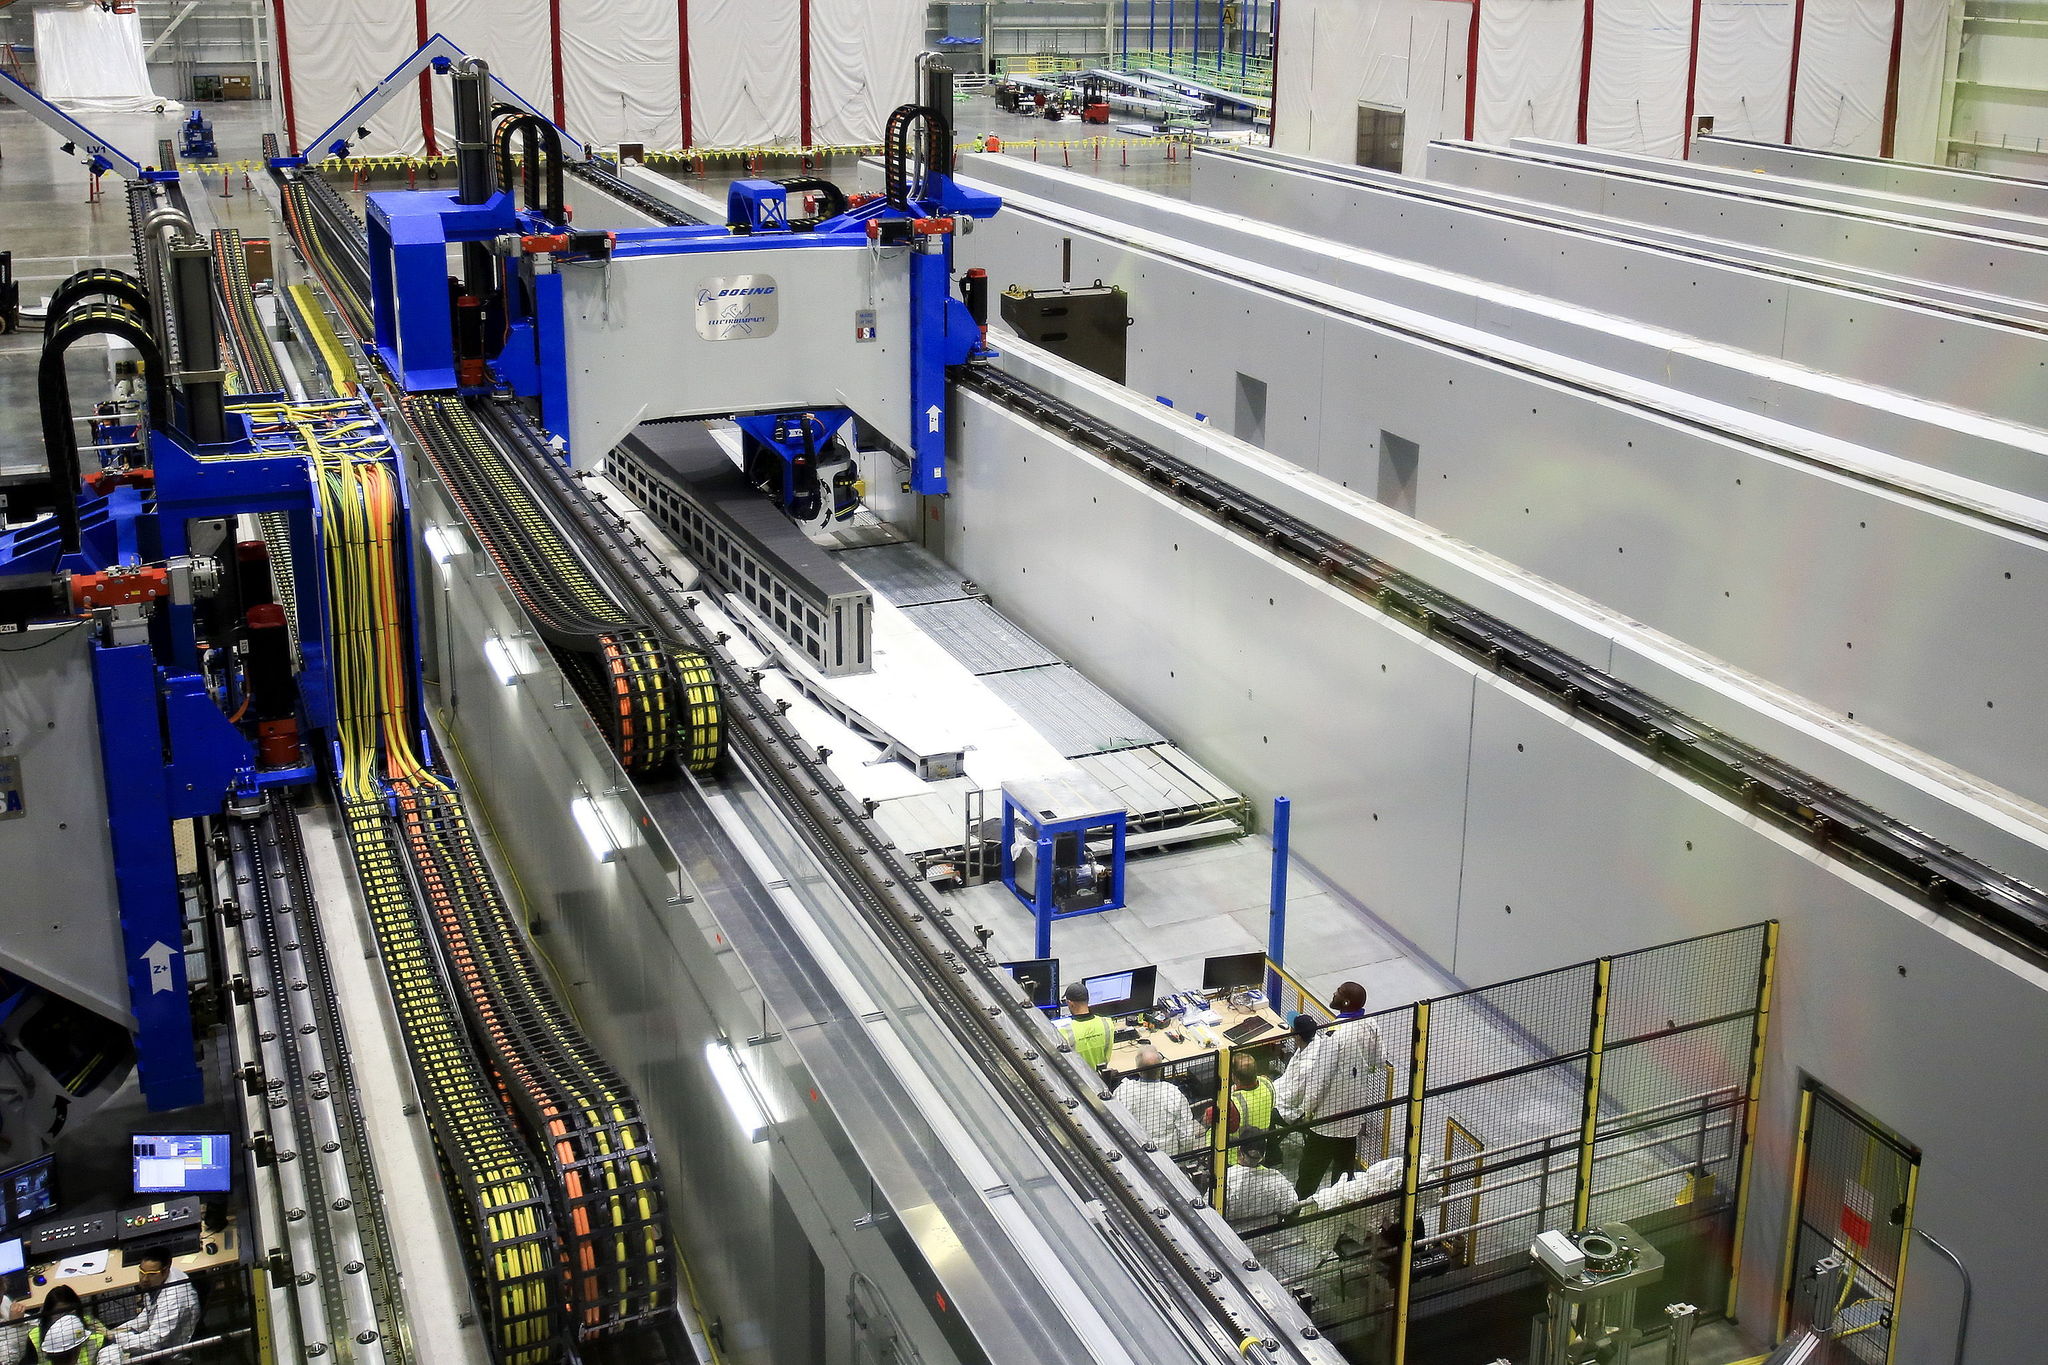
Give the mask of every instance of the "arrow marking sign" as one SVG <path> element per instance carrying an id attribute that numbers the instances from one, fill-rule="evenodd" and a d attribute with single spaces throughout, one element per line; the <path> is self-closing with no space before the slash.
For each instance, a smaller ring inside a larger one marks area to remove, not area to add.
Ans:
<path id="1" fill-rule="evenodd" d="M 932 404 L 926 409 L 927 427 L 928 432 L 936 434 L 940 431 L 943 412 L 942 408 L 936 404 Z"/>
<path id="2" fill-rule="evenodd" d="M 158 941 L 140 955 L 150 971 L 150 994 L 166 992 L 173 988 L 171 965 L 176 953 L 162 941 Z"/>

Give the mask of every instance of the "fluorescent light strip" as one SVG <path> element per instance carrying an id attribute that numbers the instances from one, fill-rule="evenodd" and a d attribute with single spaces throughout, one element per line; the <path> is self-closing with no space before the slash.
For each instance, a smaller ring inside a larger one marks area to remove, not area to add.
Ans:
<path id="1" fill-rule="evenodd" d="M 486 638 L 483 645 L 483 655 L 492 672 L 501 684 L 508 686 L 516 684 L 526 673 L 515 653 L 514 646 L 502 637 L 491 635 Z"/>
<path id="2" fill-rule="evenodd" d="M 620 850 L 595 800 L 588 796 L 579 796 L 572 799 L 570 807 L 573 819 L 596 861 L 606 863 L 615 860 Z"/>
<path id="3" fill-rule="evenodd" d="M 722 1040 L 715 1039 L 706 1044 L 706 1057 L 711 1073 L 736 1124 L 750 1142 L 760 1142 L 766 1138 L 769 1126 L 768 1114 L 752 1090 L 741 1063 L 730 1046 Z"/>

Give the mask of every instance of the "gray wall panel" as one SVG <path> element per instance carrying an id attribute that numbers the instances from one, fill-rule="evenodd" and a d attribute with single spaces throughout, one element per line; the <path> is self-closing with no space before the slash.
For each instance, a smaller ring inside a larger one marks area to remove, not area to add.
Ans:
<path id="1" fill-rule="evenodd" d="M 2010 211 L 2048 219 L 2048 184 L 1947 168 L 1715 136 L 1695 137 L 1691 159 L 1704 164 L 1749 169 L 1816 182 L 1829 182 L 1979 208 Z"/>
<path id="2" fill-rule="evenodd" d="M 1904 221 L 1947 226 L 1966 231 L 2042 239 L 2048 235 L 2048 222 L 2022 213 L 1955 203 L 1919 202 L 1888 190 L 1835 182 L 1818 182 L 1802 177 L 1785 177 L 1776 172 L 1726 168 L 1709 162 L 1677 161 L 1616 148 L 1594 147 L 1539 138 L 1513 138 L 1509 144 L 1511 150 L 1635 172 L 1650 172 L 1704 187 L 1730 189 L 1738 193 L 1770 196 L 1792 203 L 1894 217 Z"/>
<path id="3" fill-rule="evenodd" d="M 1656 224 L 1900 274 L 1919 276 L 1989 294 L 2036 300 L 2048 295 L 2048 251 L 2014 241 L 1978 238 L 1838 211 L 1742 196 L 1726 190 L 1618 172 L 1461 143 L 1438 142 L 1429 146 L 1427 178 L 1608 215 L 1623 220 Z"/>
<path id="4" fill-rule="evenodd" d="M 1261 304 L 1243 282 L 1123 243 L 1159 240 L 1125 230 L 1097 236 L 1080 215 L 1058 224 L 1013 206 L 961 244 L 964 260 L 989 267 L 996 286 L 1043 279 L 1035 263 L 1056 259 L 1061 237 L 1072 238 L 1075 277 L 1123 283 L 1134 299 L 1128 386 L 1228 423 L 1238 371 L 1270 382 L 1266 448 L 1348 488 L 1376 492 L 1381 430 L 1421 443 L 1415 515 L 1432 525 L 1795 693 L 2037 801 L 2048 797 L 2048 685 L 2022 623 L 2048 613 L 2048 545 L 1750 445 L 1306 303 L 1267 295 Z M 1260 331 L 1214 323 L 1247 309 L 1301 322 Z M 1320 386 L 1301 381 L 1308 365 L 1321 365 Z M 1966 697 L 1956 678 L 1985 680 Z M 1319 408 L 1289 406 L 1320 393 Z"/>
<path id="5" fill-rule="evenodd" d="M 0 646 L 0 752 L 19 758 L 24 815 L 0 821 L 0 878 L 7 910 L 0 918 L 0 966 L 125 1026 L 133 1027 L 112 856 L 96 703 L 89 660 L 90 628 L 7 636 Z"/>
<path id="6" fill-rule="evenodd" d="M 1265 810 L 1275 794 L 1294 798 L 1293 847 L 1322 872 L 1352 888 L 1371 887 L 1373 905 L 1434 960 L 1453 961 L 1457 863 L 1399 857 L 1402 847 L 1456 848 L 1463 819 L 1462 745 L 1470 708 L 1471 677 L 1446 655 L 1409 648 L 1396 627 L 1348 597 L 1277 561 L 1243 554 L 1220 527 L 1191 521 L 1163 498 L 1101 464 L 1047 449 L 1038 430 L 974 397 L 960 402 L 963 441 L 946 526 L 947 558 L 1067 658 L 1086 658 L 1085 671 Z"/>

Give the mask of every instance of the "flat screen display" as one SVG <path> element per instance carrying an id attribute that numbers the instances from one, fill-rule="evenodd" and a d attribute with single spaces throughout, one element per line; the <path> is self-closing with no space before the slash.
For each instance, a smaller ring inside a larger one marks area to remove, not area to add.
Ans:
<path id="1" fill-rule="evenodd" d="M 1014 961 L 1001 964 L 1026 990 L 1034 1005 L 1042 1009 L 1052 1008 L 1057 1003 L 1060 982 L 1057 958 Z"/>
<path id="2" fill-rule="evenodd" d="M 1106 1015 L 1127 1015 L 1151 1008 L 1154 1002 L 1157 970 L 1155 966 L 1143 966 L 1128 971 L 1085 978 L 1084 983 L 1088 989 L 1091 1010 Z"/>
<path id="3" fill-rule="evenodd" d="M 1209 992 L 1251 989 L 1260 986 L 1264 981 L 1266 960 L 1263 952 L 1246 953 L 1205 959 L 1203 989 Z"/>
<path id="4" fill-rule="evenodd" d="M 55 1213 L 58 1207 L 55 1158 L 47 1155 L 0 1172 L 0 1202 L 4 1202 L 8 1222 L 18 1225 Z"/>
<path id="5" fill-rule="evenodd" d="M 133 1190 L 134 1194 L 225 1193 L 230 1189 L 232 1145 L 229 1133 L 207 1133 L 203 1134 L 135 1134 L 132 1140 L 133 1168 Z"/>
<path id="6" fill-rule="evenodd" d="M 24 1246 L 22 1238 L 0 1240 L 0 1276 L 15 1274 L 25 1270 Z"/>

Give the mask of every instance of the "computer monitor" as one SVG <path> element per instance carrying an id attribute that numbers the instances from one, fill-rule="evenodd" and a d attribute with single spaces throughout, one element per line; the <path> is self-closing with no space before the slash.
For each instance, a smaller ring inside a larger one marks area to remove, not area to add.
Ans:
<path id="1" fill-rule="evenodd" d="M 1157 968 L 1153 966 L 1142 966 L 1123 972 L 1104 974 L 1084 979 L 1083 983 L 1088 990 L 1091 1011 L 1105 1015 L 1127 1015 L 1151 1008 L 1155 1000 Z"/>
<path id="2" fill-rule="evenodd" d="M 230 1190 L 232 1167 L 232 1140 L 228 1133 L 137 1133 L 132 1136 L 133 1190 L 134 1194 L 224 1193 Z"/>
<path id="3" fill-rule="evenodd" d="M 18 1238 L 0 1240 L 0 1277 L 4 1277 L 22 1272 L 26 1266 L 23 1240 Z"/>
<path id="4" fill-rule="evenodd" d="M 1043 1009 L 1052 1009 L 1058 1004 L 1060 981 L 1058 960 L 1053 958 L 1014 961 L 999 964 L 1024 987 L 1034 1006 Z"/>
<path id="5" fill-rule="evenodd" d="M 46 1155 L 0 1171 L 0 1203 L 4 1203 L 8 1222 L 15 1224 L 26 1223 L 56 1212 L 59 1204 L 54 1155 Z"/>
<path id="6" fill-rule="evenodd" d="M 1254 952 L 1207 958 L 1204 964 L 1203 991 L 1208 992 L 1233 991 L 1261 987 L 1265 978 L 1265 953 Z"/>

